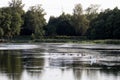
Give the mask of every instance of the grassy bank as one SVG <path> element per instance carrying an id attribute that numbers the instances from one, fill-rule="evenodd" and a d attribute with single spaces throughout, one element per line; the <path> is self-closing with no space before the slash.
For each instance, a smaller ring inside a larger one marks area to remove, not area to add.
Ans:
<path id="1" fill-rule="evenodd" d="M 120 44 L 120 40 L 118 39 L 111 39 L 97 40 L 89 40 L 85 37 L 81 37 L 71 36 L 62 36 L 50 37 L 46 37 L 42 39 L 31 39 L 31 37 L 25 36 L 22 36 L 18 37 L 14 37 L 13 39 L 5 40 L 5 44 L 6 42 L 13 43 L 35 43 L 39 42 L 42 43 L 40 42 L 49 43 L 75 43 L 88 44 L 86 43 L 91 44 Z"/>
<path id="2" fill-rule="evenodd" d="M 75 43 L 88 44 L 86 43 L 91 44 L 120 44 L 120 40 L 107 39 L 103 40 L 88 40 L 74 39 L 43 39 L 41 40 L 37 39 L 32 42 L 42 42 L 55 43 Z"/>

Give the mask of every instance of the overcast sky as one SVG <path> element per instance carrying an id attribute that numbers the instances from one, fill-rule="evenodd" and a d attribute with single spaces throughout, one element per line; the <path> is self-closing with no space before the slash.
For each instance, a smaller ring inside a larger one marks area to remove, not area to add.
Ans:
<path id="1" fill-rule="evenodd" d="M 69 13 L 71 14 L 75 4 L 80 3 L 81 3 L 84 9 L 86 8 L 91 4 L 96 4 L 100 5 L 100 8 L 103 9 L 109 8 L 113 9 L 114 7 L 118 6 L 119 9 L 120 7 L 120 0 L 22 0 L 25 5 L 24 9 L 26 10 L 30 7 L 28 6 L 33 6 L 37 4 L 42 4 L 42 7 L 46 10 L 44 11 L 48 14 L 44 17 L 46 17 L 46 19 L 48 19 L 50 15 L 57 16 L 59 16 L 62 12 L 63 10 L 65 13 Z M 10 0 L 0 0 L 0 7 L 5 6 L 7 6 L 9 1 L 12 1 Z"/>

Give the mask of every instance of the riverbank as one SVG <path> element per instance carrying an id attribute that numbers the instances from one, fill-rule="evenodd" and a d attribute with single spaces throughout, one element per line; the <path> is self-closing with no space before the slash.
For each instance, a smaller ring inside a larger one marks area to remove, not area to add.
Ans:
<path id="1" fill-rule="evenodd" d="M 107 39 L 103 40 L 86 40 L 72 39 L 39 39 L 29 40 L 25 40 L 21 39 L 23 40 L 11 40 L 8 42 L 13 43 L 72 43 L 85 44 L 120 44 L 120 40 Z"/>
<path id="2" fill-rule="evenodd" d="M 84 40 L 70 39 L 41 39 L 43 40 L 35 39 L 37 40 L 33 40 L 33 42 L 43 42 L 54 43 L 52 42 L 57 43 L 75 43 L 88 44 L 86 43 L 95 44 L 120 44 L 120 40 L 104 39 L 106 40 Z"/>
<path id="3" fill-rule="evenodd" d="M 31 39 L 31 37 L 27 36 L 18 36 L 20 37 L 15 37 L 11 39 L 1 39 L 0 42 L 3 43 L 71 43 L 86 44 L 120 44 L 120 39 L 108 39 L 94 40 L 90 40 L 85 37 L 81 37 L 71 36 L 62 36 L 50 37 L 46 37 L 42 39 Z"/>

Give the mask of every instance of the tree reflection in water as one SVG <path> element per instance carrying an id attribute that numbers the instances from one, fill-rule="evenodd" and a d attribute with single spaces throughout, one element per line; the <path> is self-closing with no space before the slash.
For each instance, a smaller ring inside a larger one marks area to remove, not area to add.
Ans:
<path id="1" fill-rule="evenodd" d="M 96 50 L 88 49 L 81 49 L 82 46 L 80 45 L 75 45 L 71 47 L 65 46 L 61 44 L 57 45 L 49 44 L 42 44 L 42 46 L 38 48 L 34 49 L 14 50 L 1 50 L 0 53 L 0 80 L 2 79 L 3 80 L 104 80 L 108 79 L 113 80 L 120 80 L 120 51 L 118 50 L 102 50 L 94 49 Z M 81 61 L 82 59 L 80 54 L 82 54 L 84 52 L 89 55 L 98 56 L 101 58 L 102 58 L 101 61 L 100 62 L 96 62 L 91 64 L 91 61 L 92 57 L 91 57 L 88 59 L 89 61 Z M 106 59 L 111 61 L 105 61 Z M 61 46 L 61 47 L 58 46 L 62 45 Z M 85 47 L 87 46 L 85 45 L 84 45 Z M 80 56 L 77 55 L 79 54 Z M 103 62 L 102 59 L 104 60 Z"/>
<path id="2" fill-rule="evenodd" d="M 8 75 L 11 80 L 19 80 L 22 72 L 23 71 L 22 66 L 22 60 L 19 58 L 17 57 L 21 56 L 20 51 L 0 51 L 0 72 L 5 73 Z"/>
<path id="3" fill-rule="evenodd" d="M 40 71 L 44 65 L 44 59 L 42 58 L 34 58 L 38 55 L 31 54 L 27 54 L 27 52 L 24 53 L 24 51 L 18 50 L 9 50 L 11 51 L 7 50 L 3 51 L 5 50 L 1 51 L 0 52 L 0 72 L 2 75 L 3 73 L 8 75 L 6 76 L 8 76 L 10 80 L 21 80 L 21 77 L 24 70 L 28 70 L 27 71 L 31 76 L 36 75 L 36 73 L 38 74 L 39 73 L 40 75 L 41 71 Z"/>

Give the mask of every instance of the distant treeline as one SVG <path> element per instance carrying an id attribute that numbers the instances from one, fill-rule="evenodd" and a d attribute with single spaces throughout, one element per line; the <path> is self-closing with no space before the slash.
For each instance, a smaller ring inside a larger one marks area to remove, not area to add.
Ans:
<path id="1" fill-rule="evenodd" d="M 9 2 L 9 6 L 0 8 L 0 37 L 3 38 L 12 38 L 15 36 L 30 36 L 30 37 L 39 39 L 40 38 L 44 38 L 44 36 L 85 36 L 89 39 L 120 39 L 120 11 L 117 7 L 112 10 L 108 9 L 104 10 L 105 11 L 98 12 L 99 6 L 97 5 L 91 5 L 85 10 L 82 9 L 82 5 L 80 4 L 75 5 L 74 10 L 73 8 L 73 13 L 72 15 L 63 13 L 59 16 L 57 17 L 51 16 L 48 22 L 48 24 L 46 21 L 44 17 L 46 14 L 41 6 L 41 5 L 34 6 L 30 7 L 28 11 L 26 13 L 23 9 L 24 5 L 23 5 L 21 0 L 11 0 L 13 1 Z"/>

